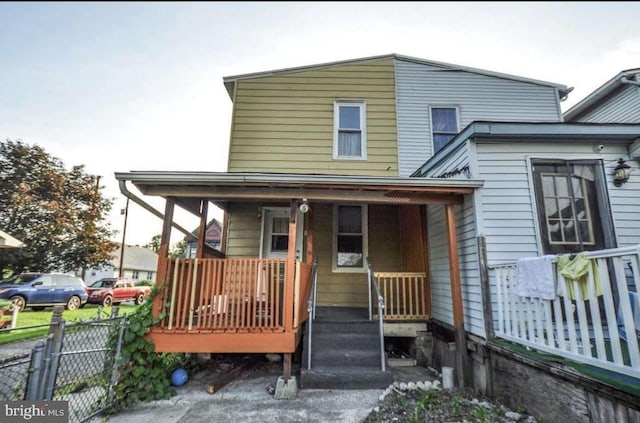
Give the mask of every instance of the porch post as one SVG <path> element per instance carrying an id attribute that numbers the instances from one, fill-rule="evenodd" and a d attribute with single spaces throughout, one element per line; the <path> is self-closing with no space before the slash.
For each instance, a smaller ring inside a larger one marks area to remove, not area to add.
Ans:
<path id="1" fill-rule="evenodd" d="M 293 332 L 294 281 L 296 246 L 297 220 L 297 209 L 295 200 L 291 200 L 290 209 L 289 235 L 288 242 L 288 254 L 287 258 L 283 304 L 284 309 L 283 313 L 285 332 Z M 283 373 L 283 377 L 286 383 L 291 376 L 291 352 L 285 352 L 283 362 L 284 366 Z"/>
<path id="2" fill-rule="evenodd" d="M 311 209 L 306 213 L 307 219 L 307 231 L 306 244 L 305 248 L 306 250 L 306 254 L 305 263 L 313 263 L 313 210 Z"/>
<path id="3" fill-rule="evenodd" d="M 464 387 L 467 377 L 467 359 L 466 337 L 464 323 L 463 304 L 461 290 L 461 279 L 459 265 L 458 246 L 456 232 L 456 222 L 454 204 L 446 204 L 446 228 L 448 236 L 448 252 L 453 312 L 455 332 L 456 354 L 456 370 L 458 383 L 459 387 Z"/>
<path id="4" fill-rule="evenodd" d="M 226 254 L 227 245 L 228 237 L 229 217 L 229 214 L 225 209 L 224 213 L 223 218 L 222 236 L 220 250 L 222 253 Z"/>
<path id="5" fill-rule="evenodd" d="M 200 202 L 200 222 L 198 239 L 197 246 L 196 258 L 204 258 L 204 252 L 206 236 L 207 217 L 208 209 L 208 201 L 203 199 Z"/>
<path id="6" fill-rule="evenodd" d="M 164 218 L 160 244 L 158 255 L 158 265 L 156 275 L 156 284 L 159 286 L 165 285 L 166 281 L 167 265 L 171 232 L 175 202 L 175 197 L 168 197 L 166 200 Z M 152 316 L 158 316 L 162 303 L 162 299 L 159 294 L 154 300 L 152 307 Z"/>

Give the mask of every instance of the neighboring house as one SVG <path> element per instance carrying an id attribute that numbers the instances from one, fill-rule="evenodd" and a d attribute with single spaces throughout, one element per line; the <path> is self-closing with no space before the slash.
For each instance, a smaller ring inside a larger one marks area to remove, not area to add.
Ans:
<path id="1" fill-rule="evenodd" d="M 216 250 L 220 250 L 222 237 L 222 224 L 216 219 L 211 219 L 207 225 L 205 231 L 205 244 L 210 248 Z M 195 258 L 197 253 L 197 240 L 199 237 L 200 228 L 196 228 L 192 233 L 193 237 L 185 237 L 184 240 L 186 243 L 186 249 L 185 254 L 187 258 Z"/>
<path id="2" fill-rule="evenodd" d="M 571 122 L 612 123 L 640 123 L 640 68 L 624 70 L 598 88 L 564 113 L 564 121 Z"/>
<path id="3" fill-rule="evenodd" d="M 11 248 L 19 248 L 24 246 L 24 244 L 20 241 L 7 233 L 1 230 L 0 231 L 0 249 Z"/>
<path id="4" fill-rule="evenodd" d="M 584 124 L 564 123 L 560 103 L 572 89 L 554 83 L 398 55 L 390 55 L 228 77 L 223 81 L 233 102 L 228 173 L 136 171 L 116 174 L 124 194 L 141 203 L 125 186 L 130 181 L 144 194 L 165 197 L 166 205 L 158 279 L 166 288 L 154 304 L 156 313 L 168 302 L 167 318 L 150 333 L 158 352 L 284 352 L 284 381 L 291 376 L 291 355 L 303 339 L 302 387 L 331 387 L 386 386 L 385 358 L 375 346 L 376 327 L 367 326 L 370 315 L 378 322 L 377 285 L 384 300 L 384 336 L 390 339 L 433 331 L 448 344 L 455 339 L 457 376 L 462 383 L 467 354 L 484 363 L 479 345 L 493 336 L 497 287 L 494 272 L 483 278 L 485 267 L 532 256 L 640 244 L 640 228 L 635 207 L 640 200 L 639 182 L 633 178 L 620 187 L 611 187 L 617 158 L 628 158 L 628 147 L 640 134 L 640 125 Z M 214 259 L 203 251 L 193 260 L 170 260 L 167 250 L 175 204 L 198 215 L 204 228 L 208 201 L 224 209 L 223 259 Z M 560 187 L 568 180 L 580 182 L 571 192 L 549 192 L 550 182 Z M 572 241 L 569 228 L 558 229 L 558 224 L 581 226 Z M 348 313 L 365 309 L 366 320 Z M 308 303 L 315 318 L 308 320 Z"/>
<path id="5" fill-rule="evenodd" d="M 134 282 L 144 280 L 150 280 L 155 282 L 158 263 L 158 256 L 153 250 L 138 246 L 125 245 L 124 250 L 124 258 L 122 261 L 122 277 L 130 279 Z M 100 268 L 95 268 L 87 269 L 84 273 L 84 280 L 87 285 L 90 285 L 97 280 L 108 277 L 120 277 L 121 247 L 118 247 L 113 253 L 112 258 L 107 265 Z"/>

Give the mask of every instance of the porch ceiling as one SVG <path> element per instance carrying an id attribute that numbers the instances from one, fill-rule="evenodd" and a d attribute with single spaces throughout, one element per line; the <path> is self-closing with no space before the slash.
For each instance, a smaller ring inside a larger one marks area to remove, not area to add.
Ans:
<path id="1" fill-rule="evenodd" d="M 304 198 L 310 201 L 351 201 L 373 203 L 402 204 L 449 204 L 461 202 L 463 194 L 470 194 L 477 188 L 482 186 L 483 182 L 478 180 L 443 179 L 439 178 L 377 177 L 336 175 L 235 173 L 166 172 L 132 172 L 128 173 L 116 173 L 116 179 L 123 181 L 130 181 L 145 195 L 168 197 L 177 197 L 181 203 L 188 205 L 191 199 L 200 199 L 205 198 L 217 203 L 232 201 L 268 200 L 272 201 Z"/>

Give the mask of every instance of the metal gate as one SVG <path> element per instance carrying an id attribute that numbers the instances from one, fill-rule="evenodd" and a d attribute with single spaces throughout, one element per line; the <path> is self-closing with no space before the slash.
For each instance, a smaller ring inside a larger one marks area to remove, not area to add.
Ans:
<path id="1" fill-rule="evenodd" d="M 6 382 L 0 390 L 0 400 L 20 400 L 39 401 L 43 400 L 68 401 L 69 409 L 69 422 L 77 423 L 86 421 L 110 407 L 113 402 L 114 387 L 117 382 L 123 333 L 126 323 L 126 316 L 75 323 L 67 323 L 63 320 L 54 321 L 50 326 L 50 330 L 46 339 L 38 341 L 30 354 L 24 354 L 0 361 L 0 379 Z"/>

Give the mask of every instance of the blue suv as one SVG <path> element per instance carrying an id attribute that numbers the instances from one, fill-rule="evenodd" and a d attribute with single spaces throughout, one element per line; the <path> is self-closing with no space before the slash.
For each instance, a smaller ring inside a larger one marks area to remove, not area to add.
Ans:
<path id="1" fill-rule="evenodd" d="M 42 310 L 45 306 L 65 305 L 68 310 L 74 310 L 79 308 L 87 302 L 88 296 L 84 282 L 79 278 L 71 275 L 50 273 L 26 273 L 13 276 L 0 282 L 0 298 L 10 300 L 21 311 L 26 307 L 30 307 L 34 310 Z"/>

